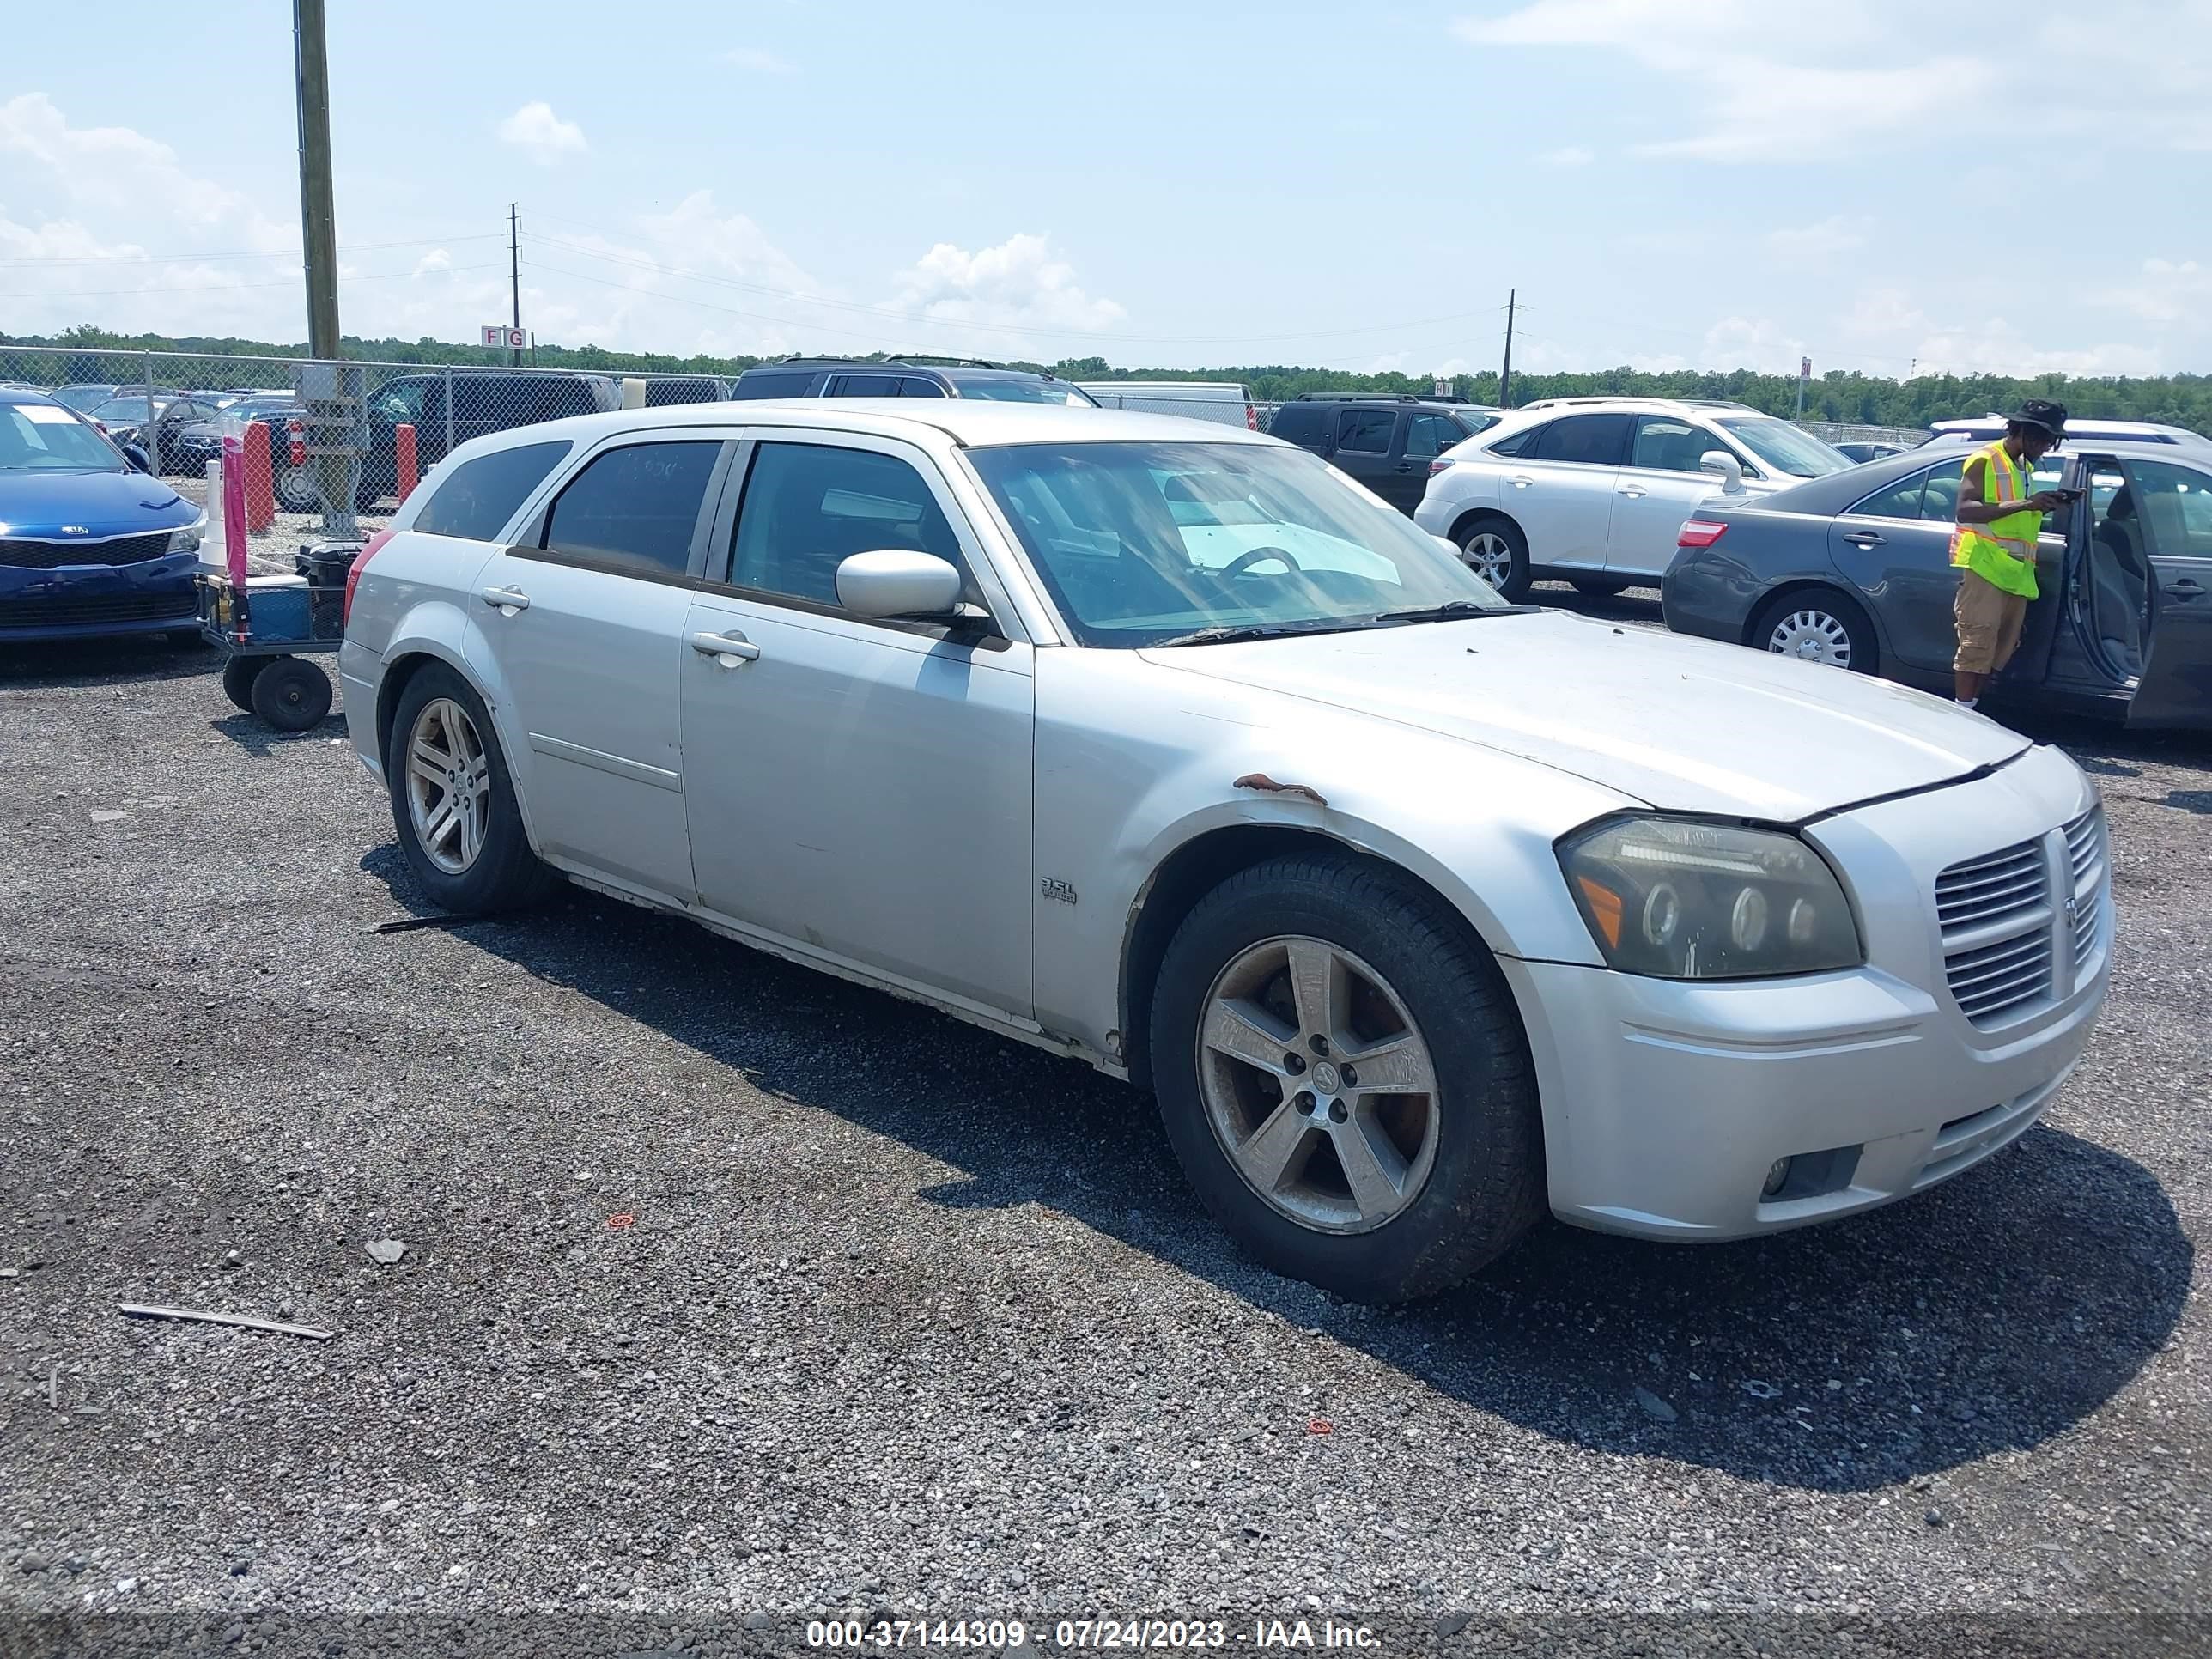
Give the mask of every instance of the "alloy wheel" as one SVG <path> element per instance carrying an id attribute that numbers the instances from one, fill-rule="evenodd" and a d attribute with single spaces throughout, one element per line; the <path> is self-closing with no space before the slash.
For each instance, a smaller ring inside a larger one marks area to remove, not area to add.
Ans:
<path id="1" fill-rule="evenodd" d="M 436 867 L 452 876 L 465 874 L 482 851 L 489 815 L 491 776 L 485 746 L 468 712 L 452 698 L 438 698 L 426 703 L 416 716 L 407 745 L 407 793 L 411 826 L 424 854 Z"/>
<path id="2" fill-rule="evenodd" d="M 1473 571 L 1494 587 L 1501 587 L 1511 572 L 1512 551 L 1501 536 L 1486 531 L 1474 533 L 1463 546 L 1463 558 Z"/>
<path id="3" fill-rule="evenodd" d="M 1851 666 L 1852 644 L 1848 627 L 1832 613 L 1820 609 L 1806 608 L 1792 611 L 1778 619 L 1771 631 L 1766 647 L 1771 653 L 1846 669 Z"/>
<path id="4" fill-rule="evenodd" d="M 1437 1081 L 1429 1051 L 1401 999 L 1372 967 L 1341 947 L 1310 937 L 1290 936 L 1263 940 L 1242 951 L 1218 976 L 1206 1000 L 1199 1036 L 1200 1088 L 1210 1127 L 1241 1176 L 1273 1209 L 1303 1228 L 1330 1233 L 1370 1232 L 1395 1218 L 1417 1200 L 1433 1168 L 1439 1128 Z"/>

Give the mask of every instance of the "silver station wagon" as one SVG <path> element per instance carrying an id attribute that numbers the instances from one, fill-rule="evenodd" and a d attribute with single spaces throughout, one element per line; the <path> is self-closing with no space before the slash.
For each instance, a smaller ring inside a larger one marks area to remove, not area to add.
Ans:
<path id="1" fill-rule="evenodd" d="M 684 915 L 745 944 L 911 999 L 1151 1088 L 1191 1185 L 1240 1243 L 1271 1267 L 1366 1300 L 1434 1292 L 1502 1252 L 1540 1216 L 1667 1241 L 1734 1238 L 1845 1214 L 1927 1188 L 2024 1133 L 2075 1065 L 2106 992 L 2112 909 L 2095 790 L 2065 756 L 1920 692 L 1796 662 L 1507 604 L 1437 541 L 1319 459 L 1264 435 L 1164 416 L 1039 406 L 860 399 L 723 404 L 587 416 L 482 438 L 456 448 L 357 566 L 341 667 L 352 743 L 390 793 L 399 846 L 430 901 L 467 912 L 520 906 L 562 879 Z"/>

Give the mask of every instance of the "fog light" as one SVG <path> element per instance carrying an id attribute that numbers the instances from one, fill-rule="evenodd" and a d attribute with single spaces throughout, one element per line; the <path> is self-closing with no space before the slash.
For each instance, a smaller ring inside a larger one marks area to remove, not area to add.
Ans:
<path id="1" fill-rule="evenodd" d="M 1762 1198 L 1771 1198 L 1779 1193 L 1788 1182 L 1793 1161 L 1792 1158 L 1785 1157 L 1776 1161 L 1771 1165 L 1762 1188 Z"/>

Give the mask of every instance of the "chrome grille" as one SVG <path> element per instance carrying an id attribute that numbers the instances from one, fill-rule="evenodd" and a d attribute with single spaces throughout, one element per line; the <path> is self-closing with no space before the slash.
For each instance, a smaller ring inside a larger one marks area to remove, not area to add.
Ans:
<path id="1" fill-rule="evenodd" d="M 2109 865 L 2106 824 L 2100 807 L 2094 808 L 2064 826 L 2075 900 L 2072 941 L 2076 968 L 2089 962 L 2098 945 L 2098 925 Z"/>
<path id="2" fill-rule="evenodd" d="M 2052 988 L 2051 927 L 2054 921 L 2043 845 L 2030 841 L 1949 866 L 1936 878 L 1936 897 L 1944 949 L 1946 981 L 1961 1012 L 1978 1027 L 1996 1025 L 2049 996 Z"/>

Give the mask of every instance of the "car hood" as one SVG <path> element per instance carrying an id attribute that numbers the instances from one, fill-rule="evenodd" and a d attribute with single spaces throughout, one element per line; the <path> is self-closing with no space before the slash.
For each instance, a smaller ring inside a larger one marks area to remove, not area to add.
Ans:
<path id="1" fill-rule="evenodd" d="M 96 538 L 147 532 L 190 524 L 200 515 L 198 510 L 161 480 L 137 471 L 59 472 L 0 471 L 0 534 L 34 538 L 82 535 Z"/>
<path id="2" fill-rule="evenodd" d="M 1744 649 L 1548 611 L 1399 628 L 1146 651 L 1146 659 L 1160 666 L 1257 687 L 1445 734 L 1575 775 L 1662 809 L 1790 823 L 1871 799 L 1943 783 L 1998 764 L 2027 750 L 2028 741 L 1989 720 L 1889 682 Z"/>

